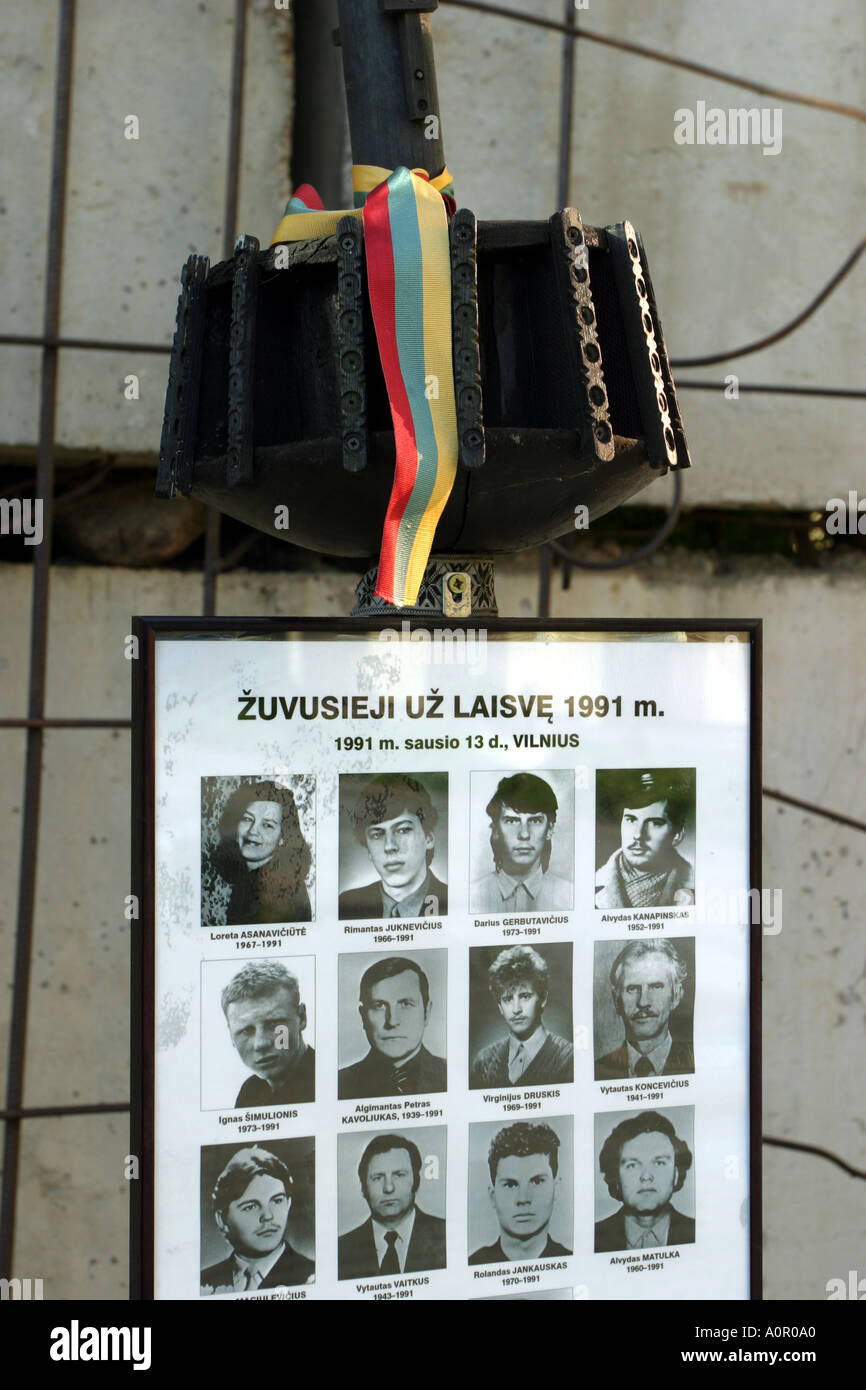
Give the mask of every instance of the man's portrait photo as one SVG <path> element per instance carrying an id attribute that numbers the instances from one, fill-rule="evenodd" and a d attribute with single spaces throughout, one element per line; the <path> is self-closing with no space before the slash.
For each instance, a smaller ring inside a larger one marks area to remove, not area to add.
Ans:
<path id="1" fill-rule="evenodd" d="M 306 773 L 272 779 L 261 777 L 205 777 L 201 779 L 201 921 L 203 926 L 304 922 L 314 920 L 315 778 Z"/>
<path id="2" fill-rule="evenodd" d="M 371 777 L 366 774 L 345 774 L 340 777 L 339 919 L 439 917 L 447 914 L 447 773 L 419 775 L 385 774 Z"/>
<path id="3" fill-rule="evenodd" d="M 572 1174 L 573 1170 L 572 1133 L 573 1121 L 571 1115 L 530 1122 L 520 1121 L 505 1125 L 486 1122 L 469 1125 L 469 1195 L 468 1228 L 470 1265 L 529 1261 L 568 1256 L 572 1254 L 573 1208 Z"/>
<path id="4" fill-rule="evenodd" d="M 596 1081 L 691 1074 L 695 1071 L 693 1044 L 695 938 L 657 938 L 594 943 L 594 1015 L 595 1077 Z"/>
<path id="5" fill-rule="evenodd" d="M 343 954 L 339 958 L 339 1049 L 338 1096 L 340 1100 L 444 1092 L 447 1088 L 446 1041 L 447 951 L 433 949 L 394 954 L 366 953 Z"/>
<path id="6" fill-rule="evenodd" d="M 201 1057 L 202 1109 L 270 1107 L 315 1101 L 315 956 L 250 958 L 242 965 L 237 961 L 202 961 Z"/>
<path id="7" fill-rule="evenodd" d="M 425 1125 L 402 1133 L 393 1131 L 338 1136 L 338 1279 L 347 1279 L 444 1269 L 446 1265 L 446 1127 Z"/>
<path id="8" fill-rule="evenodd" d="M 656 906 L 689 906 L 695 903 L 694 845 L 696 792 L 696 769 L 658 769 L 633 771 L 599 770 L 596 775 L 596 878 L 595 901 L 597 909 L 648 908 Z"/>
<path id="9" fill-rule="evenodd" d="M 572 909 L 573 899 L 574 772 L 546 771 L 541 774 L 519 772 L 503 777 L 487 772 L 472 773 L 472 822 L 470 911 L 503 914 Z"/>
<path id="10" fill-rule="evenodd" d="M 315 1278 L 314 1177 L 314 1139 L 269 1140 L 267 1145 L 215 1145 L 201 1149 L 201 1295 L 239 1293 L 314 1283 Z"/>
<path id="11" fill-rule="evenodd" d="M 573 1083 L 572 1004 L 572 966 L 573 948 L 571 943 L 540 944 L 536 946 L 470 947 L 470 1002 L 469 1013 L 470 1089 L 542 1086 Z"/>
<path id="12" fill-rule="evenodd" d="M 636 1112 L 611 1112 L 595 1116 L 599 1170 L 596 1176 L 596 1199 L 595 1252 L 646 1250 L 695 1242 L 693 1153 L 694 1106 Z M 678 1194 L 676 1207 L 672 1200 Z"/>

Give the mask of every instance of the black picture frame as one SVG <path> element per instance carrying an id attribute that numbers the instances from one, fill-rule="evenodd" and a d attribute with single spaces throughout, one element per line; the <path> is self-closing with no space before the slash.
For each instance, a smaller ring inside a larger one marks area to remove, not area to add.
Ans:
<path id="1" fill-rule="evenodd" d="M 160 639 L 239 640 L 292 639 L 293 635 L 339 640 L 394 627 L 394 616 L 378 618 L 219 618 L 136 616 L 131 628 L 137 643 L 137 658 L 133 664 L 132 715 L 132 891 L 139 904 L 139 917 L 131 922 L 131 1151 L 139 1160 L 139 1179 L 130 1183 L 130 1299 L 151 1301 L 154 1287 L 154 1033 L 155 1011 L 154 875 L 155 853 L 155 646 Z M 665 633 L 691 635 L 723 633 L 746 639 L 749 647 L 749 889 L 761 893 L 762 797 L 762 621 L 758 619 L 499 619 L 482 624 L 488 634 L 601 633 L 634 637 Z M 762 1192 L 761 923 L 750 925 L 749 1010 L 749 1301 L 762 1299 Z M 454 630 L 454 620 L 412 618 L 413 628 Z"/>

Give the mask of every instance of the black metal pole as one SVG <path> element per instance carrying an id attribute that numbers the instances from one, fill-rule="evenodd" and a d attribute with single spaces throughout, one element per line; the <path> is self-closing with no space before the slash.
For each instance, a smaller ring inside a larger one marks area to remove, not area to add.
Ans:
<path id="1" fill-rule="evenodd" d="M 317 189 L 326 208 L 343 208 L 350 200 L 344 187 L 344 163 L 346 151 L 346 108 L 340 52 L 333 42 L 333 35 L 339 24 L 337 0 L 294 0 L 294 103 L 290 176 L 292 188 L 308 182 Z"/>
<path id="2" fill-rule="evenodd" d="M 394 169 L 400 165 L 424 169 L 433 177 L 440 174 L 445 164 L 430 18 L 408 2 L 398 9 L 398 1 L 387 11 L 379 7 L 382 0 L 339 0 L 340 36 L 353 162 Z"/>

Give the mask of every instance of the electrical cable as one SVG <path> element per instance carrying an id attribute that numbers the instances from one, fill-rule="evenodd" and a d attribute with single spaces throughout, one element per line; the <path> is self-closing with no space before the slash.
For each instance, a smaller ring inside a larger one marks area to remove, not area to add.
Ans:
<path id="1" fill-rule="evenodd" d="M 810 814 L 817 815 L 846 826 L 859 832 L 866 833 L 866 822 L 794 797 L 781 791 L 764 786 L 763 795 L 767 797 L 805 811 Z"/>
<path id="2" fill-rule="evenodd" d="M 630 53 L 718 79 L 762 94 L 832 112 L 866 123 L 866 110 L 774 87 L 702 64 L 679 58 L 648 47 L 588 30 L 578 25 L 547 19 L 499 5 L 484 3 L 480 0 L 443 0 L 447 4 L 518 21 L 617 48 Z M 714 365 L 759 351 L 779 341 L 800 327 L 821 305 L 853 267 L 866 247 L 865 235 L 843 264 L 806 308 L 792 320 L 774 333 L 738 348 L 719 353 L 671 361 L 672 368 Z"/>
<path id="3" fill-rule="evenodd" d="M 673 470 L 674 494 L 669 513 L 656 534 L 648 543 L 636 550 L 610 561 L 592 561 L 578 558 L 559 541 L 552 540 L 547 543 L 551 550 L 565 563 L 571 566 L 589 570 L 609 570 L 626 567 L 647 558 L 657 551 L 667 539 L 675 527 L 681 514 L 683 498 L 683 488 L 680 470 Z"/>
<path id="4" fill-rule="evenodd" d="M 866 1171 L 859 1169 L 831 1151 L 819 1146 L 793 1140 L 764 1135 L 761 1140 L 766 1145 L 809 1154 L 823 1158 L 833 1163 L 849 1175 L 857 1178 L 866 1180 Z"/>
<path id="5" fill-rule="evenodd" d="M 646 46 L 559 21 L 547 19 L 504 6 L 486 3 L 481 0 L 443 0 L 443 4 L 485 13 L 568 34 L 587 41 L 611 47 L 704 76 L 708 76 L 759 94 L 833 113 L 866 123 L 866 110 L 859 108 L 758 82 L 708 65 L 677 57 Z"/>
<path id="6" fill-rule="evenodd" d="M 737 382 L 737 393 L 797 395 L 812 397 L 855 399 L 866 399 L 866 390 L 817 386 L 747 383 Z M 677 392 L 684 390 L 692 390 L 709 391 L 720 394 L 725 393 L 727 383 L 685 378 L 679 378 L 677 382 Z"/>
<path id="7" fill-rule="evenodd" d="M 866 235 L 864 235 L 841 266 L 807 306 L 786 325 L 765 337 L 737 348 L 718 353 L 689 358 L 672 360 L 671 368 L 683 368 L 716 365 L 734 358 L 752 354 L 771 346 L 795 331 L 818 309 L 855 265 L 866 248 Z"/>

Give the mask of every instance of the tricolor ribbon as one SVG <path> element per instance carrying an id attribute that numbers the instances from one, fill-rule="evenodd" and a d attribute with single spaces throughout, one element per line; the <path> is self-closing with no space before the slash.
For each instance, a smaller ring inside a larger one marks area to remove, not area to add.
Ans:
<path id="1" fill-rule="evenodd" d="M 452 489 L 456 473 L 458 448 L 452 360 L 451 277 L 448 219 L 453 207 L 453 189 L 447 169 L 431 181 L 425 171 L 401 167 L 393 172 L 373 166 L 354 166 L 355 212 L 324 210 L 316 191 L 306 184 L 296 189 L 271 244 L 334 235 L 339 219 L 351 214 L 363 219 L 369 292 L 380 356 L 394 425 L 396 453 L 395 475 L 383 530 L 376 594 L 397 607 L 415 604 L 438 522 Z"/>

